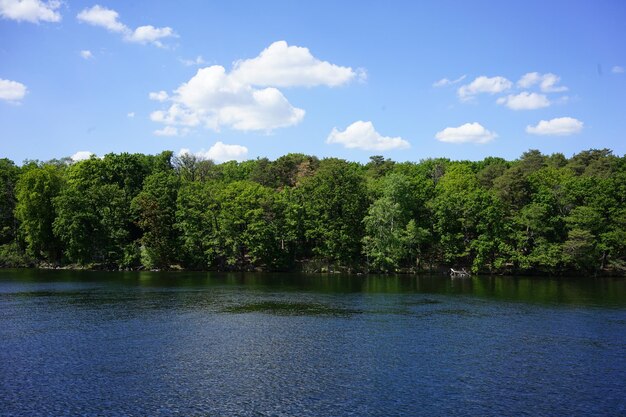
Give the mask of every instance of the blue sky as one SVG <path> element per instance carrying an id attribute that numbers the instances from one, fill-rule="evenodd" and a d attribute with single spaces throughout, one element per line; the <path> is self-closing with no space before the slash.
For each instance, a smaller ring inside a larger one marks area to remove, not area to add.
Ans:
<path id="1" fill-rule="evenodd" d="M 514 160 L 531 147 L 546 153 L 561 152 L 568 156 L 588 148 L 609 148 L 619 155 L 626 153 L 626 1 L 467 1 L 399 2 L 362 1 L 243 1 L 213 2 L 0 0 L 0 155 L 17 161 L 117 152 L 157 153 L 163 150 L 185 151 L 220 160 L 266 157 L 274 159 L 291 151 L 363 161 L 378 154 L 400 161 L 439 157 L 478 160 L 491 155 Z"/>

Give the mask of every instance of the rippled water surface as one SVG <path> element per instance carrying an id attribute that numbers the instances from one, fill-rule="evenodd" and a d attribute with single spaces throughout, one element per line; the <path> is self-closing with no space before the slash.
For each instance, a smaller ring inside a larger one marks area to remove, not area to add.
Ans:
<path id="1" fill-rule="evenodd" d="M 492 416 L 515 415 L 599 415 L 626 416 L 626 281 L 622 279 L 551 280 L 497 277 L 452 280 L 446 277 L 350 277 L 284 274 L 116 273 L 0 270 L 0 415 L 87 415 L 346 416 L 445 415 Z"/>

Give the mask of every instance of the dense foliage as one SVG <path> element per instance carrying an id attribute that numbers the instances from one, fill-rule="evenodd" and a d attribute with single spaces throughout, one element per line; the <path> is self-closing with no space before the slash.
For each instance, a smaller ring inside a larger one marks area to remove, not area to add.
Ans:
<path id="1" fill-rule="evenodd" d="M 397 163 L 376 155 L 365 165 L 332 158 L 324 159 L 293 153 L 272 161 L 264 159 L 216 164 L 187 155 L 175 158 L 170 151 L 155 156 L 136 154 L 111 154 L 74 163 L 66 159 L 46 162 L 27 161 L 20 168 L 8 159 L 0 159 L 0 265 L 74 265 L 98 268 L 169 268 L 233 270 L 292 270 L 415 271 L 462 267 L 485 273 L 602 273 L 623 274 L 626 270 L 626 158 L 615 156 L 608 150 L 587 150 L 568 159 L 561 154 L 546 156 L 532 149 L 513 162 L 493 157 L 477 162 L 430 159 L 415 163 Z"/>

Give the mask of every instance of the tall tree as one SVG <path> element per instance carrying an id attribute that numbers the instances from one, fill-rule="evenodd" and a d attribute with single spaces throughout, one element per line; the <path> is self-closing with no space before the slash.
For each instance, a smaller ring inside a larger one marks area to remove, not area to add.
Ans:
<path id="1" fill-rule="evenodd" d="M 178 253 L 178 232 L 175 227 L 176 217 L 176 205 L 179 181 L 173 170 L 165 171 L 156 172 L 146 178 L 143 189 L 132 202 L 132 209 L 135 215 L 137 223 L 143 232 L 142 243 L 142 263 L 149 268 L 168 268 L 176 261 Z"/>
<path id="2" fill-rule="evenodd" d="M 221 257 L 221 248 L 219 242 L 219 223 L 218 219 L 220 212 L 219 196 L 220 184 L 213 181 L 206 182 L 185 182 L 180 188 L 177 199 L 176 222 L 176 228 L 180 232 L 181 246 L 181 256 L 184 266 L 196 269 L 206 269 L 216 266 Z"/>
<path id="3" fill-rule="evenodd" d="M 339 159 L 329 158 L 321 161 L 320 166 L 315 175 L 304 180 L 297 191 L 301 195 L 304 211 L 305 236 L 312 246 L 314 253 L 327 261 L 348 265 L 354 265 L 361 258 L 361 242 L 365 232 L 362 221 L 367 210 L 368 202 L 364 180 L 357 165 Z"/>
<path id="4" fill-rule="evenodd" d="M 19 175 L 20 170 L 11 160 L 4 158 L 0 160 L 0 245 L 2 245 L 13 242 L 17 235 L 17 222 L 15 218 L 14 213 L 16 203 L 15 188 Z"/>
<path id="5" fill-rule="evenodd" d="M 63 242 L 68 260 L 81 264 L 97 263 L 113 267 L 132 267 L 138 262 L 137 249 L 133 242 L 137 237 L 133 236 L 134 228 L 131 221 L 130 210 L 130 195 L 136 192 L 142 180 L 141 171 L 137 172 L 128 156 L 124 154 L 118 156 L 108 155 L 103 159 L 93 158 L 75 163 L 67 169 L 65 185 L 59 195 L 54 201 L 56 216 L 53 225 L 54 234 Z"/>
<path id="6" fill-rule="evenodd" d="M 20 177 L 16 184 L 16 200 L 15 215 L 20 224 L 19 231 L 27 246 L 27 252 L 36 258 L 51 261 L 59 261 L 61 254 L 61 244 L 53 232 L 53 224 L 56 214 L 52 200 L 59 194 L 63 182 L 62 167 L 46 164 L 40 165 L 32 163 L 24 168 L 25 172 Z"/>

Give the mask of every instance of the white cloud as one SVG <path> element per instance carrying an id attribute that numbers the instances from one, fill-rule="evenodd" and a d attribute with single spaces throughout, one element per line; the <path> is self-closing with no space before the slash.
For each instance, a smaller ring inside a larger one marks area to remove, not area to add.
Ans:
<path id="1" fill-rule="evenodd" d="M 611 72 L 615 74 L 619 74 L 624 73 L 624 68 L 620 66 L 613 66 L 611 70 Z"/>
<path id="2" fill-rule="evenodd" d="M 523 75 L 517 83 L 517 86 L 521 88 L 529 88 L 537 84 L 538 84 L 542 92 L 550 93 L 553 92 L 563 92 L 568 90 L 568 88 L 564 86 L 557 86 L 560 80 L 560 77 L 552 73 L 541 74 L 537 72 L 531 72 Z"/>
<path id="3" fill-rule="evenodd" d="M 160 40 L 164 38 L 173 37 L 177 36 L 171 27 L 156 28 L 150 25 L 140 26 L 133 30 L 119 20 L 119 14 L 114 10 L 97 5 L 83 10 L 76 16 L 79 21 L 92 25 L 102 27 L 112 32 L 122 34 L 126 41 L 143 44 L 151 43 L 159 47 L 163 46 Z"/>
<path id="4" fill-rule="evenodd" d="M 560 77 L 559 77 L 554 74 L 548 73 L 549 74 L 544 74 L 540 86 L 542 92 L 563 92 L 568 90 L 568 88 L 564 86 L 555 86 L 560 81 Z"/>
<path id="5" fill-rule="evenodd" d="M 202 126 L 218 131 L 222 126 L 242 131 L 264 131 L 269 132 L 275 129 L 296 125 L 304 118 L 305 111 L 292 105 L 277 87 L 286 86 L 301 86 L 310 87 L 320 85 L 334 86 L 346 83 L 355 78 L 365 77 L 365 70 L 354 71 L 348 67 L 341 67 L 316 59 L 307 48 L 289 45 L 284 41 L 278 41 L 263 50 L 256 58 L 236 61 L 233 65 L 233 69 L 228 73 L 223 66 L 214 65 L 198 69 L 195 75 L 170 94 L 164 92 L 150 93 L 150 99 L 170 102 L 169 108 L 155 111 L 150 115 L 151 120 L 171 126 Z"/>
<path id="6" fill-rule="evenodd" d="M 166 126 L 162 129 L 158 130 L 156 130 L 152 133 L 157 136 L 178 136 L 179 132 L 178 128 L 171 126 Z"/>
<path id="7" fill-rule="evenodd" d="M 347 127 L 344 131 L 340 131 L 334 128 L 327 138 L 326 143 L 330 144 L 337 143 L 342 145 L 346 148 L 355 149 L 383 151 L 395 149 L 405 149 L 410 147 L 409 142 L 399 137 L 389 137 L 383 136 L 376 131 L 371 121 L 366 122 L 358 121 Z"/>
<path id="8" fill-rule="evenodd" d="M 198 66 L 202 65 L 206 63 L 202 56 L 198 55 L 195 59 L 179 59 L 179 60 L 183 65 L 188 66 Z"/>
<path id="9" fill-rule="evenodd" d="M 137 28 L 129 35 L 126 38 L 128 41 L 143 44 L 153 43 L 157 46 L 162 47 L 163 45 L 160 41 L 160 39 L 177 36 L 174 32 L 172 28 L 168 27 L 159 28 L 149 25 L 141 26 Z"/>
<path id="10" fill-rule="evenodd" d="M 504 105 L 513 110 L 529 110 L 547 107 L 551 104 L 547 97 L 544 95 L 535 93 L 523 92 L 516 95 L 509 95 L 498 99 L 496 103 Z"/>
<path id="11" fill-rule="evenodd" d="M 24 84 L 14 81 L 10 80 L 0 79 L 0 100 L 4 100 L 10 102 L 16 103 L 23 99 L 27 92 L 27 88 Z"/>
<path id="12" fill-rule="evenodd" d="M 492 132 L 484 128 L 481 124 L 476 122 L 472 123 L 467 123 L 457 127 L 448 127 L 436 134 L 435 138 L 440 141 L 450 143 L 473 143 L 482 144 L 490 142 L 498 136 L 495 132 Z"/>
<path id="13" fill-rule="evenodd" d="M 188 155 L 193 155 L 200 159 L 206 160 L 207 159 L 219 162 L 224 162 L 232 160 L 241 161 L 246 160 L 248 153 L 248 148 L 240 145 L 229 145 L 222 142 L 218 141 L 207 151 L 202 150 L 192 154 L 188 148 L 182 148 L 178 153 L 179 156 L 187 154 Z"/>
<path id="14" fill-rule="evenodd" d="M 39 23 L 40 21 L 53 22 L 59 22 L 61 19 L 61 14 L 56 10 L 62 5 L 61 1 L 55 0 L 50 0 L 46 2 L 39 0 L 0 0 L 0 16 L 5 19 L 9 19 L 19 21 L 27 21 L 33 23 Z"/>
<path id="15" fill-rule="evenodd" d="M 91 51 L 87 50 L 82 50 L 79 52 L 81 57 L 86 60 L 92 59 L 94 57 Z"/>
<path id="16" fill-rule="evenodd" d="M 127 112 L 127 117 L 130 118 L 134 118 L 135 116 L 135 112 L 129 112 L 128 114 Z"/>
<path id="17" fill-rule="evenodd" d="M 200 124 L 202 115 L 184 107 L 179 104 L 174 104 L 164 111 L 161 110 L 152 112 L 150 115 L 150 119 L 155 122 L 162 123 L 168 125 L 173 125 L 196 126 Z"/>
<path id="18" fill-rule="evenodd" d="M 88 151 L 78 151 L 70 157 L 74 162 L 75 162 L 88 159 L 95 153 Z"/>
<path id="19" fill-rule="evenodd" d="M 174 103 L 166 111 L 156 111 L 151 114 L 151 120 L 171 125 L 196 126 L 200 124 L 217 131 L 222 126 L 227 126 L 241 131 L 260 130 L 270 131 L 277 128 L 290 126 L 299 123 L 303 118 L 306 111 L 292 106 L 278 89 L 272 88 L 257 89 L 234 78 L 225 72 L 224 68 L 216 65 L 198 70 L 195 76 L 178 88 L 170 99 Z"/>
<path id="20" fill-rule="evenodd" d="M 517 86 L 521 88 L 529 88 L 536 84 L 540 82 L 542 78 L 540 74 L 537 72 L 531 72 L 523 75 L 517 83 Z"/>
<path id="21" fill-rule="evenodd" d="M 546 135 L 565 136 L 577 133 L 579 133 L 583 128 L 584 123 L 574 118 L 568 117 L 562 117 L 560 118 L 555 118 L 548 121 L 542 120 L 535 126 L 527 126 L 526 131 L 528 133 L 538 135 Z"/>
<path id="22" fill-rule="evenodd" d="M 466 78 L 466 75 L 462 75 L 462 76 L 454 80 L 450 80 L 446 78 L 443 78 L 433 83 L 433 87 L 442 87 L 455 84 L 458 83 Z"/>
<path id="23" fill-rule="evenodd" d="M 119 21 L 119 14 L 115 11 L 95 4 L 92 8 L 83 10 L 77 15 L 77 19 L 82 22 L 92 25 L 102 27 L 112 32 L 121 33 L 127 33 L 130 29 L 125 25 Z"/>
<path id="24" fill-rule="evenodd" d="M 323 85 L 332 87 L 344 84 L 357 77 L 357 73 L 352 68 L 339 66 L 315 58 L 310 52 L 308 48 L 288 45 L 286 41 L 277 41 L 262 51 L 259 56 L 251 59 L 242 60 L 235 62 L 232 77 L 243 83 L 258 86 L 291 87 L 289 86 L 305 86 L 309 87 Z M 365 74 L 362 70 L 360 74 Z"/>
<path id="25" fill-rule="evenodd" d="M 150 100 L 154 100 L 157 101 L 162 102 L 166 101 L 169 97 L 168 93 L 166 91 L 160 90 L 162 91 L 154 92 L 150 92 L 149 95 Z"/>
<path id="26" fill-rule="evenodd" d="M 477 94 L 484 93 L 494 94 L 504 92 L 512 87 L 512 82 L 501 76 L 492 77 L 480 76 L 475 79 L 469 84 L 461 86 L 458 90 L 458 95 L 461 100 L 465 101 L 470 99 Z"/>

